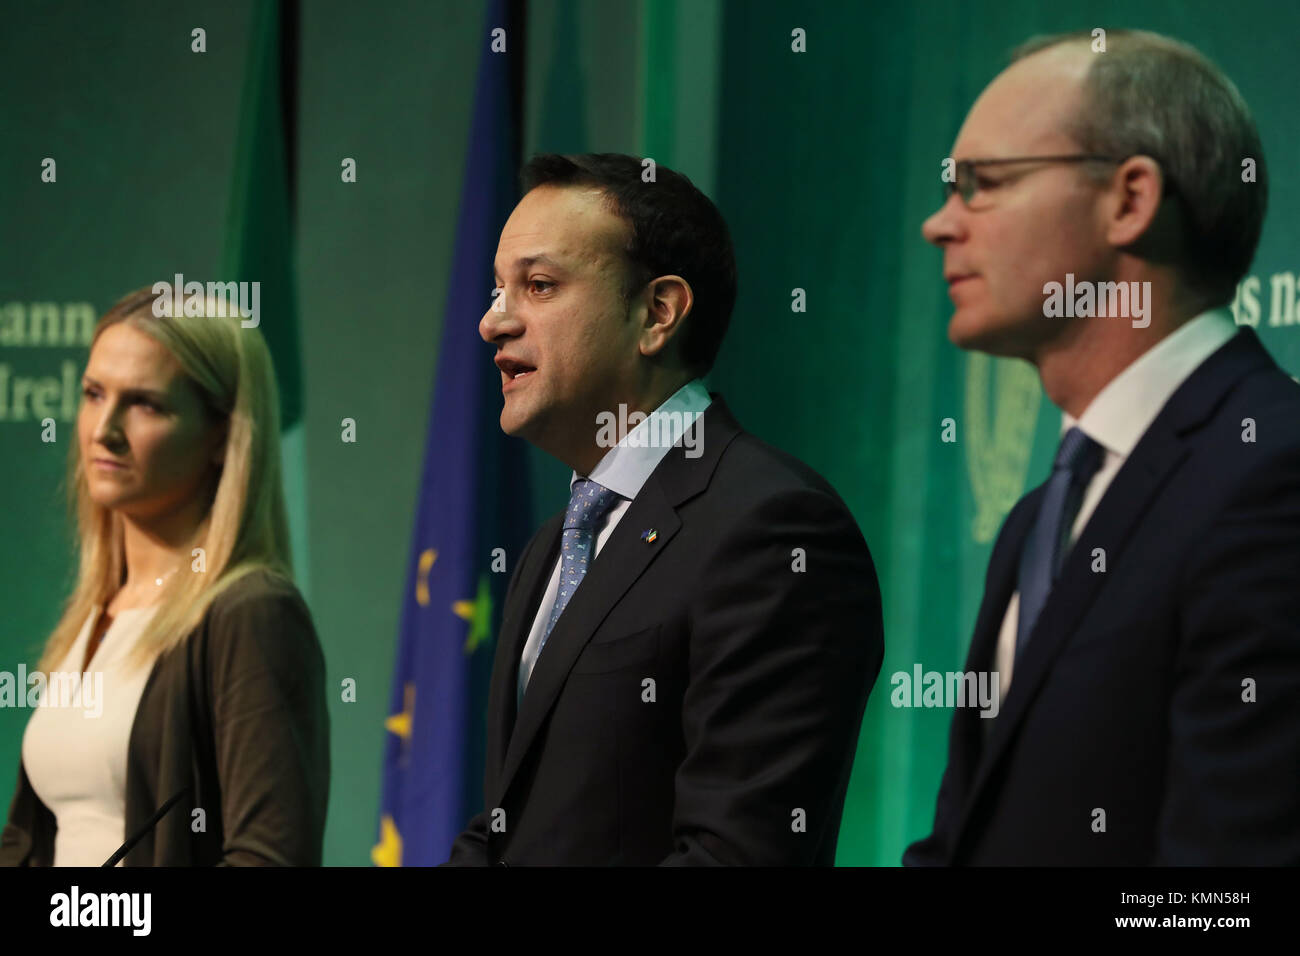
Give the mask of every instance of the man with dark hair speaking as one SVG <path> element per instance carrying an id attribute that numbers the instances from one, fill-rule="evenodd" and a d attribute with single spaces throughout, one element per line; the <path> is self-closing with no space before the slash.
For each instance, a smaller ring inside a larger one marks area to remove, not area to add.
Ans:
<path id="1" fill-rule="evenodd" d="M 743 432 L 719 396 L 710 394 L 699 379 L 713 365 L 735 302 L 736 275 L 730 235 L 716 207 L 684 177 L 659 165 L 651 177 L 633 156 L 538 156 L 526 167 L 524 196 L 502 230 L 495 262 L 497 295 L 479 324 L 502 375 L 502 430 L 524 438 L 572 467 L 569 507 L 543 524 L 515 563 L 499 636 L 489 699 L 484 807 L 455 841 L 448 863 L 471 865 L 831 864 L 864 707 L 883 656 L 880 593 L 869 552 L 855 521 L 833 489 L 811 469 Z"/>
<path id="2" fill-rule="evenodd" d="M 943 250 L 943 270 L 955 308 L 947 334 L 960 347 L 1031 361 L 1064 420 L 1052 474 L 1009 512 L 993 551 L 966 669 L 997 672 L 1004 701 L 995 719 L 957 710 L 931 834 L 906 850 L 907 864 L 1225 865 L 1300 864 L 1300 387 L 1278 368 L 1249 327 L 1237 329 L 1227 306 L 1253 258 L 1265 210 L 1267 182 L 1261 143 L 1245 104 L 1231 82 L 1195 50 L 1156 34 L 1109 30 L 1103 51 L 1087 33 L 1030 41 L 975 102 L 952 147 L 955 172 L 945 204 L 923 224 L 923 236 Z"/>

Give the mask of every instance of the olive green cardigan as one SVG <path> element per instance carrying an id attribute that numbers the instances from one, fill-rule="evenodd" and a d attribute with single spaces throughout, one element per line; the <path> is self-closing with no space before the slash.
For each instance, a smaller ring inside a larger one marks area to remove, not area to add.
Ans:
<path id="1" fill-rule="evenodd" d="M 130 735 L 126 771 L 124 840 L 146 825 L 160 807 L 177 793 L 186 793 L 123 859 L 126 866 L 320 865 L 329 785 L 329 732 L 323 656 L 308 609 L 293 584 L 267 572 L 255 572 L 237 582 L 215 600 L 194 632 L 156 661 L 142 693 Z M 17 786 L 0 842 L 0 866 L 49 866 L 54 858 L 55 817 L 33 791 L 21 764 Z"/>

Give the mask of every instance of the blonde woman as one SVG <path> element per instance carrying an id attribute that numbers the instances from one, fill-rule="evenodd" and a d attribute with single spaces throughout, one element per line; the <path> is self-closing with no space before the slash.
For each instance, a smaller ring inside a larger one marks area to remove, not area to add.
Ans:
<path id="1" fill-rule="evenodd" d="M 125 297 L 100 319 L 92 340 L 69 475 L 80 545 L 77 582 L 37 666 L 47 679 L 45 705 L 35 708 L 25 731 L 17 786 L 0 843 L 0 865 L 320 865 L 328 789 L 328 735 L 323 656 L 308 610 L 291 580 L 286 517 L 280 481 L 277 395 L 269 353 L 259 333 L 204 302 L 208 316 L 169 316 L 170 295 L 142 289 Z M 61 702 L 54 689 L 80 688 Z"/>

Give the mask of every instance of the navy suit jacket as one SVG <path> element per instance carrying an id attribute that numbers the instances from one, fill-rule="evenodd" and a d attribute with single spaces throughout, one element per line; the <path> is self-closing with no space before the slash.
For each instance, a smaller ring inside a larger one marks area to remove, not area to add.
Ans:
<path id="1" fill-rule="evenodd" d="M 933 833 L 906 849 L 905 865 L 1165 865 L 1300 864 L 1300 387 L 1277 367 L 1250 328 L 1243 329 L 1197 368 L 1170 398 L 1116 475 L 1070 552 L 1016 667 L 1008 694 L 989 734 L 976 709 L 958 709 L 951 723 L 948 762 L 938 794 Z M 1044 492 L 1041 486 L 1022 498 L 1008 516 L 995 545 L 966 666 L 971 672 L 992 669 L 998 632 L 1016 582 L 1018 558 Z"/>
<path id="2" fill-rule="evenodd" d="M 825 481 L 801 463 L 742 431 L 717 395 L 700 420 L 702 455 L 689 459 L 681 444 L 669 451 L 624 513 L 553 629 L 537 661 L 518 712 L 515 698 L 520 656 L 559 552 L 563 512 L 543 524 L 519 559 L 507 595 L 489 694 L 484 810 L 471 819 L 451 850 L 451 865 L 831 864 L 863 711 L 883 656 L 880 592 L 867 546 L 849 510 Z"/>

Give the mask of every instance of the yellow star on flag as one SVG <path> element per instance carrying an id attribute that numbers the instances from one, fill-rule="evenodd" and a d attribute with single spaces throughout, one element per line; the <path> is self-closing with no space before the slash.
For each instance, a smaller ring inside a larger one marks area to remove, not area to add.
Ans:
<path id="1" fill-rule="evenodd" d="M 415 687 L 413 682 L 406 682 L 404 686 L 404 707 L 402 712 L 386 718 L 384 723 L 387 730 L 409 742 L 411 736 L 415 693 Z"/>
<path id="2" fill-rule="evenodd" d="M 454 603 L 452 609 L 455 614 L 471 624 L 464 648 L 464 653 L 470 654 L 487 639 L 490 633 L 492 610 L 492 600 L 487 575 L 480 575 L 476 597 L 472 600 L 461 600 Z"/>
<path id="3" fill-rule="evenodd" d="M 384 867 L 401 867 L 402 841 L 392 816 L 384 814 L 381 819 L 381 838 L 379 843 L 371 849 L 371 858 L 374 865 Z"/>

